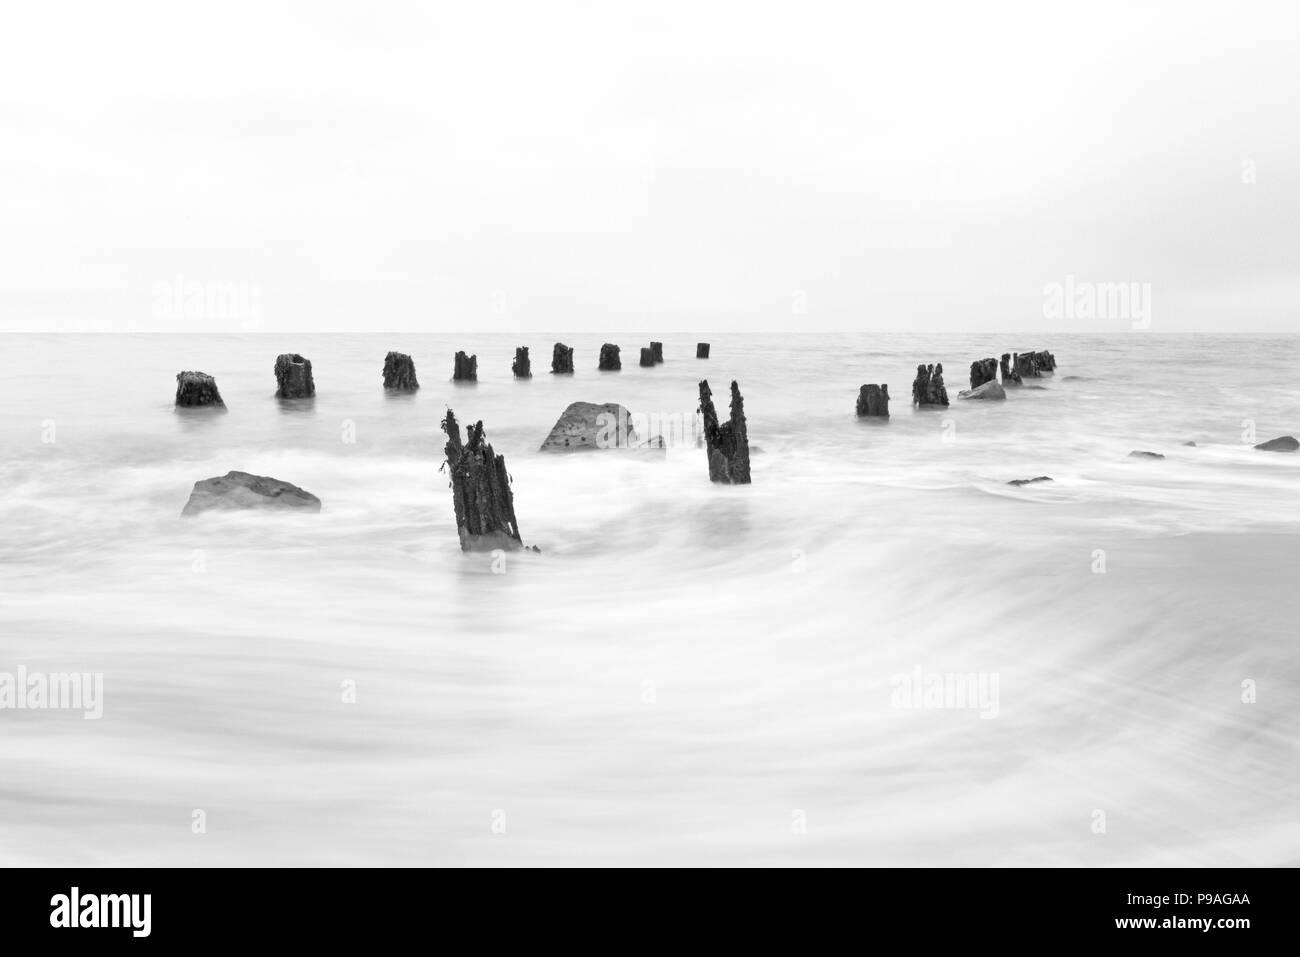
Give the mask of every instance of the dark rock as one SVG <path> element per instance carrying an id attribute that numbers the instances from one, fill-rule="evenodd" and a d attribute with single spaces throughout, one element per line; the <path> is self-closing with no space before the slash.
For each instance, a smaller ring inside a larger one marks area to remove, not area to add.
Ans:
<path id="1" fill-rule="evenodd" d="M 720 424 L 707 380 L 699 382 L 700 407 L 698 411 L 703 414 L 703 429 L 709 466 L 710 480 L 716 483 L 737 484 L 749 484 L 751 480 L 746 422 L 743 407 L 743 400 L 736 381 L 732 380 L 729 422 Z"/>
<path id="2" fill-rule="evenodd" d="M 1003 385 L 1021 384 L 1021 378 L 1019 374 L 1012 365 L 1012 357 L 1010 353 L 1004 353 L 1001 357 L 1000 364 L 1000 368 Z"/>
<path id="3" fill-rule="evenodd" d="M 994 400 L 1005 400 L 1007 396 L 1004 387 L 994 379 L 984 383 L 973 389 L 960 391 L 958 395 L 959 399 Z"/>
<path id="4" fill-rule="evenodd" d="M 225 476 L 206 479 L 195 483 L 190 497 L 181 514 L 184 517 L 215 510 L 265 509 L 297 511 L 315 513 L 321 511 L 321 502 L 317 497 L 294 485 L 272 478 L 239 471 L 230 471 Z"/>
<path id="5" fill-rule="evenodd" d="M 573 362 L 573 348 L 558 342 L 553 346 L 552 374 L 570 374 L 574 373 Z"/>
<path id="6" fill-rule="evenodd" d="M 887 384 L 863 384 L 860 389 L 856 404 L 856 414 L 860 417 L 872 416 L 889 417 L 888 407 L 889 397 Z"/>
<path id="7" fill-rule="evenodd" d="M 414 364 L 412 358 L 408 355 L 397 352 L 391 351 L 386 354 L 383 371 L 384 388 L 388 390 L 403 391 L 415 391 L 419 389 L 419 385 Z"/>
<path id="8" fill-rule="evenodd" d="M 642 443 L 630 422 L 630 413 L 623 406 L 613 403 L 597 404 L 585 402 L 573 402 L 566 408 L 539 449 L 543 452 L 552 451 L 565 452 L 587 450 L 639 447 Z"/>
<path id="9" fill-rule="evenodd" d="M 1151 459 L 1163 459 L 1166 457 L 1163 454 L 1150 451 L 1140 450 L 1136 450 L 1129 453 L 1129 457 Z"/>
<path id="10" fill-rule="evenodd" d="M 1054 481 L 1050 476 L 1038 476 L 1032 478 L 1012 480 L 1006 484 L 1016 486 L 1022 486 L 1030 484 Z"/>
<path id="11" fill-rule="evenodd" d="M 913 399 L 914 405 L 932 405 L 949 406 L 949 400 L 944 385 L 942 373 L 943 369 L 942 364 L 932 365 L 922 365 L 917 366 L 917 375 L 913 385 Z"/>
<path id="12" fill-rule="evenodd" d="M 522 543 L 514 510 L 510 479 L 503 456 L 495 454 L 492 447 L 485 442 L 483 424 L 481 420 L 466 430 L 466 438 L 462 444 L 459 425 L 449 408 L 441 426 L 448 438 L 445 448 L 445 466 L 449 475 L 461 549 L 465 551 L 521 548 Z"/>
<path id="13" fill-rule="evenodd" d="M 512 372 L 516 378 L 531 378 L 531 366 L 528 347 L 524 346 L 516 347 L 514 361 L 512 365 Z"/>
<path id="14" fill-rule="evenodd" d="M 177 387 L 175 399 L 175 405 L 179 407 L 196 407 L 213 406 L 225 409 L 225 405 L 213 377 L 202 372 L 192 371 L 183 371 L 176 375 Z"/>
<path id="15" fill-rule="evenodd" d="M 1259 450 L 1275 452 L 1294 452 L 1300 449 L 1300 441 L 1291 436 L 1284 436 L 1272 439 L 1254 446 L 1255 449 Z"/>
<path id="16" fill-rule="evenodd" d="M 654 363 L 659 364 L 664 362 L 662 342 L 651 341 L 650 346 L 654 362 Z"/>
<path id="17" fill-rule="evenodd" d="M 1197 443 L 1194 441 L 1187 441 L 1182 444 L 1188 447 L 1197 447 Z"/>
<path id="18" fill-rule="evenodd" d="M 656 364 L 652 348 L 642 347 L 640 351 L 640 358 L 639 365 L 642 367 L 652 367 Z"/>
<path id="19" fill-rule="evenodd" d="M 973 390 L 990 381 L 996 382 L 998 377 L 998 360 L 993 357 L 974 361 L 970 368 L 970 388 Z"/>
<path id="20" fill-rule="evenodd" d="M 274 370 L 277 381 L 276 397 L 290 399 L 313 397 L 315 393 L 311 362 L 298 354 L 283 354 L 277 357 Z"/>
<path id="21" fill-rule="evenodd" d="M 455 353 L 454 362 L 453 381 L 477 381 L 477 355 L 470 356 L 461 350 Z"/>
<path id="22" fill-rule="evenodd" d="M 706 342 L 697 343 L 696 359 L 708 359 L 710 356 L 710 344 Z"/>
<path id="23" fill-rule="evenodd" d="M 613 344 L 606 343 L 601 346 L 599 357 L 598 368 L 605 371 L 616 371 L 621 369 L 620 350 L 620 346 Z"/>

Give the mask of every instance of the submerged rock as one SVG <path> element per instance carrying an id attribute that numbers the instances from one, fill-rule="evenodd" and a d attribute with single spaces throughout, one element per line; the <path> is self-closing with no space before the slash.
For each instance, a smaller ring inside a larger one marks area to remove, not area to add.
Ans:
<path id="1" fill-rule="evenodd" d="M 913 384 L 913 399 L 914 405 L 934 405 L 949 406 L 949 400 L 944 386 L 942 363 L 929 365 L 920 364 L 917 368 L 917 374 Z"/>
<path id="2" fill-rule="evenodd" d="M 496 454 L 484 438 L 484 429 L 481 421 L 466 429 L 465 442 L 461 440 L 460 429 L 452 411 L 448 409 L 441 426 L 447 435 L 445 467 L 449 474 L 460 544 L 463 551 L 522 548 L 522 543 L 514 510 L 510 479 L 503 456 Z"/>
<path id="3" fill-rule="evenodd" d="M 1197 447 L 1197 443 L 1190 440 L 1183 443 L 1184 446 L 1189 447 Z"/>
<path id="4" fill-rule="evenodd" d="M 698 411 L 702 413 L 710 480 L 716 483 L 733 484 L 747 484 L 751 483 L 747 427 L 743 407 L 743 399 L 736 381 L 732 380 L 729 421 L 720 424 L 707 380 L 699 382 L 700 407 Z"/>
<path id="5" fill-rule="evenodd" d="M 1294 452 L 1300 449 L 1300 441 L 1293 437 L 1288 435 L 1272 439 L 1254 446 L 1255 449 L 1259 450 L 1275 452 Z"/>
<path id="6" fill-rule="evenodd" d="M 1044 475 L 1031 478 L 1012 480 L 1006 484 L 1013 486 L 1021 486 L 1044 482 L 1053 482 L 1052 478 Z"/>
<path id="7" fill-rule="evenodd" d="M 1007 396 L 1005 389 L 994 379 L 986 382 L 977 387 L 959 392 L 957 397 L 964 399 L 1006 400 Z"/>
<path id="8" fill-rule="evenodd" d="M 176 375 L 177 385 L 175 403 L 176 407 L 199 407 L 214 406 L 224 409 L 225 405 L 217 387 L 214 377 L 198 371 L 182 371 Z"/>
<path id="9" fill-rule="evenodd" d="M 206 479 L 195 483 L 190 497 L 181 514 L 189 516 L 212 510 L 264 509 L 291 510 L 314 513 L 321 511 L 321 502 L 317 497 L 294 485 L 274 478 L 237 471 L 230 471 L 225 476 Z"/>
<path id="10" fill-rule="evenodd" d="M 553 346 L 552 374 L 573 374 L 573 348 L 557 341 Z"/>
<path id="11" fill-rule="evenodd" d="M 860 389 L 856 404 L 856 414 L 860 417 L 889 417 L 889 397 L 887 384 L 863 384 Z"/>
<path id="12" fill-rule="evenodd" d="M 411 356 L 390 350 L 386 355 L 383 371 L 384 389 L 398 391 L 415 391 L 419 389 L 419 385 L 413 360 Z"/>
<path id="13" fill-rule="evenodd" d="M 616 403 L 597 404 L 586 402 L 573 402 L 565 409 L 538 451 L 558 451 L 562 452 L 619 448 L 637 448 L 643 444 L 633 428 L 628 410 Z"/>
<path id="14" fill-rule="evenodd" d="M 315 393 L 311 362 L 298 354 L 282 354 L 277 357 L 274 370 L 277 381 L 276 397 L 281 398 L 292 399 L 313 397 Z"/>
<path id="15" fill-rule="evenodd" d="M 1163 454 L 1144 450 L 1134 450 L 1129 453 L 1129 457 L 1151 459 L 1163 459 L 1166 457 Z"/>

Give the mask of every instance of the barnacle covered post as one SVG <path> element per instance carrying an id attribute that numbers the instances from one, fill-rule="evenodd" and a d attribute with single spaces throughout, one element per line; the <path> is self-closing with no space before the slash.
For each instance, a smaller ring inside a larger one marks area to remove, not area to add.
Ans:
<path id="1" fill-rule="evenodd" d="M 495 454 L 491 446 L 485 442 L 483 424 L 481 420 L 466 430 L 465 442 L 461 440 L 459 424 L 449 408 L 441 426 L 447 435 L 445 467 L 449 474 L 459 538 L 463 551 L 491 550 L 496 548 L 517 549 L 522 547 L 504 456 Z"/>
<path id="2" fill-rule="evenodd" d="M 751 483 L 747 429 L 743 406 L 743 400 L 736 381 L 731 382 L 730 416 L 728 422 L 720 423 L 707 379 L 699 382 L 700 410 L 703 416 L 703 427 L 711 482 L 730 484 L 747 484 Z"/>

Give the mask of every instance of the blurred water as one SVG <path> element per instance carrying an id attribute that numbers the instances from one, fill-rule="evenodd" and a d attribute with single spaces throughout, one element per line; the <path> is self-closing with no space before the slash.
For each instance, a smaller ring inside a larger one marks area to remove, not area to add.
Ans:
<path id="1" fill-rule="evenodd" d="M 624 371 L 597 373 L 598 337 L 558 336 L 576 348 L 574 377 L 548 375 L 552 336 L 0 336 L 0 671 L 103 672 L 104 718 L 57 711 L 0 711 L 0 860 L 12 864 L 512 864 L 517 863 L 1300 864 L 1295 568 L 1300 554 L 1300 457 L 1256 452 L 1242 438 L 1300 433 L 1297 339 L 1224 336 L 666 336 L 664 366 L 637 368 L 638 337 L 622 336 Z M 546 457 L 535 450 L 569 401 L 620 402 L 633 412 L 692 418 L 701 376 L 723 400 L 731 377 L 742 384 L 754 454 L 752 487 L 710 486 L 703 451 L 683 442 L 659 460 L 615 452 Z M 498 575 L 489 556 L 460 553 L 441 458 L 440 418 L 449 404 L 463 422 L 481 419 L 512 472 L 522 536 L 543 553 L 511 555 Z M 323 499 L 320 515 L 178 515 L 194 482 L 237 468 L 297 483 Z M 917 668 L 999 675 L 999 714 L 893 708 L 891 676 Z M 957 401 L 972 359 L 1038 347 L 1056 352 L 1059 371 L 995 404 Z M 310 403 L 277 403 L 271 365 L 286 350 L 313 360 L 318 396 Z M 216 375 L 228 413 L 176 413 L 173 375 L 185 368 Z M 909 384 L 920 361 L 944 361 L 952 407 L 912 411 Z M 424 388 L 413 397 L 384 395 L 379 374 L 389 348 L 412 353 Z M 894 396 L 888 424 L 854 419 L 857 388 L 887 381 Z M 448 382 L 456 349 L 479 354 L 479 384 Z M 512 381 L 513 347 L 531 345 L 535 378 Z M 1013 489 L 1007 480 L 1042 474 L 1054 483 Z M 1165 453 L 1163 462 L 1127 459 L 1133 448 Z M 713 342 L 711 360 L 694 360 L 696 338 Z M 191 833 L 193 810 L 206 811 L 207 833 Z M 1257 682 L 1257 702 L 1241 702 L 1245 679 Z"/>

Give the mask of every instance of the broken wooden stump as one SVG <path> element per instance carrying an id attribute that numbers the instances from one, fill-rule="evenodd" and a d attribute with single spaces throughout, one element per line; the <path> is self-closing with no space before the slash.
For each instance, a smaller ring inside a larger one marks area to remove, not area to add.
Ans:
<path id="1" fill-rule="evenodd" d="M 176 375 L 177 387 L 175 398 L 175 407 L 201 407 L 212 406 L 224 409 L 225 405 L 217 387 L 214 377 L 198 371 L 182 371 Z"/>
<path id="2" fill-rule="evenodd" d="M 653 349 L 646 347 L 642 347 L 640 351 L 640 358 L 639 365 L 642 367 L 653 367 L 656 363 L 654 358 Z"/>
<path id="3" fill-rule="evenodd" d="M 887 384 L 865 384 L 861 386 L 856 405 L 856 414 L 860 417 L 872 416 L 889 417 L 888 407 L 889 397 Z"/>
<path id="4" fill-rule="evenodd" d="M 464 351 L 459 351 L 455 354 L 454 361 L 453 381 L 477 381 L 477 356 L 468 356 Z"/>
<path id="5" fill-rule="evenodd" d="M 664 362 L 663 351 L 663 346 L 662 342 L 651 341 L 650 346 L 654 364 L 660 364 Z"/>
<path id="6" fill-rule="evenodd" d="M 412 358 L 408 355 L 393 351 L 389 351 L 386 356 L 383 369 L 383 381 L 385 390 L 402 391 L 415 391 L 419 389 L 419 385 L 414 364 Z"/>
<path id="7" fill-rule="evenodd" d="M 503 456 L 495 454 L 491 446 L 485 442 L 483 424 L 481 420 L 466 430 L 466 438 L 462 444 L 459 425 L 449 408 L 441 426 L 448 438 L 445 447 L 446 467 L 449 476 L 460 543 L 463 551 L 522 548 L 522 543 L 515 514 L 509 476 Z"/>
<path id="8" fill-rule="evenodd" d="M 277 391 L 275 395 L 279 398 L 292 399 L 313 397 L 315 393 L 311 362 L 298 354 L 282 354 L 277 357 L 274 370 L 277 381 Z"/>
<path id="9" fill-rule="evenodd" d="M 943 367 L 941 363 L 928 365 L 920 364 L 917 368 L 917 375 L 913 384 L 913 397 L 914 405 L 926 406 L 931 405 L 948 406 L 949 402 L 942 376 Z"/>
<path id="10" fill-rule="evenodd" d="M 516 347 L 515 354 L 515 358 L 512 364 L 512 372 L 516 378 L 531 378 L 531 367 L 528 347 L 524 346 Z"/>
<path id="11" fill-rule="evenodd" d="M 710 344 L 706 342 L 697 343 L 696 358 L 699 359 L 708 359 L 710 355 Z"/>
<path id="12" fill-rule="evenodd" d="M 600 351 L 598 369 L 606 371 L 616 371 L 621 369 L 620 350 L 620 346 L 613 344 L 606 343 L 601 346 Z"/>
<path id="13" fill-rule="evenodd" d="M 1019 374 L 1012 365 L 1012 356 L 1009 352 L 1001 355 L 1000 368 L 1003 385 L 1016 384 L 1021 384 L 1022 380 Z"/>
<path id="14" fill-rule="evenodd" d="M 1055 357 L 1049 352 L 1042 351 L 1038 352 L 1031 352 L 1013 353 L 1013 369 L 1022 378 L 1032 378 L 1041 377 L 1044 372 L 1054 372 L 1056 366 Z"/>
<path id="15" fill-rule="evenodd" d="M 998 360 L 994 358 L 985 358 L 972 363 L 970 369 L 970 389 L 976 389 L 987 382 L 996 382 L 998 378 Z"/>
<path id="16" fill-rule="evenodd" d="M 712 394 L 707 379 L 699 382 L 700 405 L 698 410 L 703 416 L 703 427 L 710 480 L 715 483 L 736 484 L 747 484 L 751 482 L 747 430 L 742 397 L 736 381 L 732 380 L 729 421 L 720 424 L 712 398 Z"/>
<path id="17" fill-rule="evenodd" d="M 552 374 L 573 374 L 573 347 L 569 347 L 560 342 L 556 342 L 553 347 Z"/>

